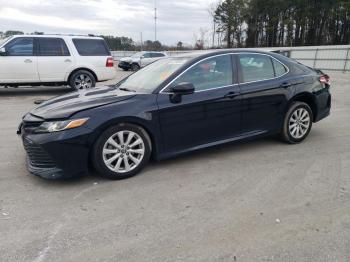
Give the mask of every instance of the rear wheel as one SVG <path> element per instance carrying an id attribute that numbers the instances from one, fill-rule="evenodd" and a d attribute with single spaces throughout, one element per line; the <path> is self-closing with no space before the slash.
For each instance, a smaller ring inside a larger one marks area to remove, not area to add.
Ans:
<path id="1" fill-rule="evenodd" d="M 287 142 L 292 144 L 301 142 L 307 137 L 311 130 L 312 126 L 313 114 L 311 108 L 306 103 L 302 102 L 294 102 L 290 107 L 285 117 L 283 127 L 282 134 L 282 138 Z"/>
<path id="2" fill-rule="evenodd" d="M 138 126 L 130 124 L 122 124 L 112 127 L 103 132 L 97 141 L 93 149 L 93 163 L 96 169 L 101 175 L 111 179 L 124 179 L 135 175 L 142 170 L 149 160 L 151 153 L 151 142 L 149 137 L 145 130 Z"/>
<path id="3" fill-rule="evenodd" d="M 96 79 L 95 78 L 89 71 L 83 70 L 78 70 L 78 71 L 72 74 L 69 80 L 69 84 L 72 89 L 77 90 L 82 90 L 89 89 L 95 87 L 96 83 Z"/>

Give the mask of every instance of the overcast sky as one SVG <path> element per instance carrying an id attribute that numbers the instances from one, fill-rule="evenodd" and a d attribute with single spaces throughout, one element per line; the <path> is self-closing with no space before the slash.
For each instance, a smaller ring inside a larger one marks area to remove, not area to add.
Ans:
<path id="1" fill-rule="evenodd" d="M 132 37 L 134 41 L 140 41 L 140 32 L 143 32 L 143 40 L 149 39 L 154 40 L 154 0 L 37 0 L 0 0 L 0 31 L 5 31 L 10 29 L 23 31 L 27 33 L 35 31 L 42 31 L 46 33 L 79 33 L 108 34 L 118 36 L 125 36 Z M 193 34 L 198 31 L 200 27 L 210 29 L 212 19 L 208 12 L 210 5 L 216 0 L 157 0 L 158 16 L 158 40 L 166 44 L 174 44 L 178 41 L 182 41 L 185 43 L 193 44 L 194 40 Z"/>

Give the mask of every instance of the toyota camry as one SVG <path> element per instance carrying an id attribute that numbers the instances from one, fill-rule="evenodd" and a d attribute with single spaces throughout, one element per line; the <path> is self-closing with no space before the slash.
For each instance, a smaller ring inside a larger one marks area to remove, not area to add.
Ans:
<path id="1" fill-rule="evenodd" d="M 28 170 L 33 174 L 46 178 L 64 178 L 86 174 L 91 166 L 101 175 L 111 179 L 120 179 L 130 177 L 140 172 L 150 159 L 160 160 L 207 147 L 240 140 L 279 134 L 284 141 L 293 144 L 302 142 L 309 134 L 313 123 L 317 122 L 329 115 L 331 105 L 330 84 L 329 77 L 321 71 L 310 68 L 279 54 L 250 50 L 226 50 L 203 53 L 192 53 L 177 57 L 170 57 L 155 62 L 125 78 L 115 85 L 77 91 L 46 101 L 25 115 L 17 131 L 21 136 L 27 155 Z"/>

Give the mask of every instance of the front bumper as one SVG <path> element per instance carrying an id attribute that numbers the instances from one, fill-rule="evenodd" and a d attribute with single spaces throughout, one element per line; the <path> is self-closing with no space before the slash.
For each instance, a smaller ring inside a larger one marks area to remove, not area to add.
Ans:
<path id="1" fill-rule="evenodd" d="M 50 179 L 70 178 L 84 175 L 88 173 L 89 147 L 88 139 L 90 135 L 91 130 L 81 127 L 79 128 L 53 133 L 37 134 L 28 134 L 22 129 L 21 135 L 24 147 L 27 154 L 27 168 L 30 173 L 43 178 Z"/>
<path id="2" fill-rule="evenodd" d="M 131 64 L 127 62 L 121 61 L 118 63 L 118 67 L 123 69 L 127 70 L 131 69 Z"/>

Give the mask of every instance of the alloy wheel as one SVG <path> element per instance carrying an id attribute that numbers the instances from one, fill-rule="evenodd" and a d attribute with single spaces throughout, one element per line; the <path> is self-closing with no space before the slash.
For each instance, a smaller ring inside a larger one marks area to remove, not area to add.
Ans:
<path id="1" fill-rule="evenodd" d="M 143 140 L 137 133 L 130 131 L 120 131 L 111 136 L 104 144 L 102 153 L 103 155 L 103 160 L 105 164 L 111 171 L 119 173 L 124 173 L 129 172 L 137 167 L 141 163 L 143 158 L 145 154 L 145 145 Z"/>
<path id="2" fill-rule="evenodd" d="M 84 74 L 80 74 L 75 77 L 74 82 L 75 88 L 78 89 L 82 90 L 83 89 L 87 89 L 91 88 L 93 84 L 92 80 L 89 75 Z"/>
<path id="3" fill-rule="evenodd" d="M 299 139 L 306 135 L 310 127 L 310 122 L 311 120 L 309 112 L 304 108 L 297 108 L 290 117 L 288 127 L 290 135 L 295 139 Z"/>

